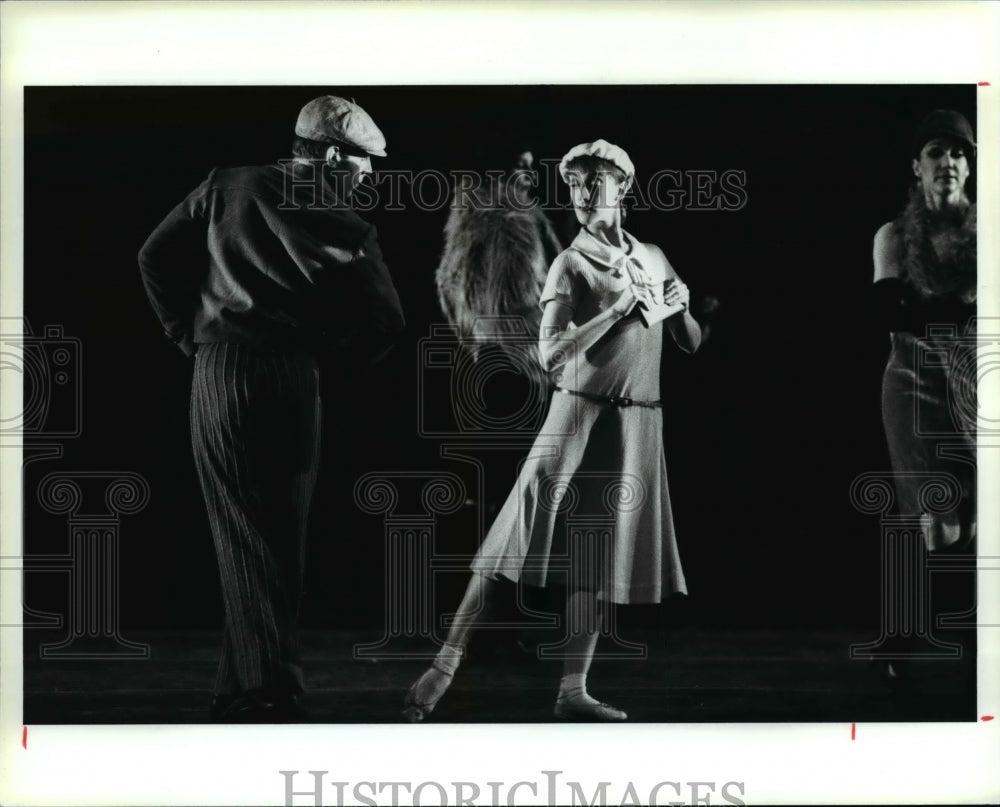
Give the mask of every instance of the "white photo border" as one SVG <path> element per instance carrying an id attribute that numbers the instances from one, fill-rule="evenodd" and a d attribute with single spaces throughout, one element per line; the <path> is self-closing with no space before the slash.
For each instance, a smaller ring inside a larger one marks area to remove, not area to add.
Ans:
<path id="1" fill-rule="evenodd" d="M 0 172 L 1 316 L 20 318 L 22 304 L 23 88 L 29 85 L 317 84 L 334 75 L 338 85 L 423 84 L 559 84 L 978 83 L 980 242 L 980 316 L 1000 317 L 998 218 L 1000 185 L 1000 55 L 995 45 L 999 9 L 989 2 L 715 3 L 592 2 L 584 3 L 248 2 L 12 2 L 0 4 Z M 1000 719 L 973 723 L 861 725 L 854 740 L 848 724 L 562 726 L 558 725 L 274 726 L 246 729 L 221 726 L 32 726 L 30 748 L 21 747 L 21 630 L 2 627 L 0 654 L 0 803 L 33 805 L 176 804 L 283 804 L 283 770 L 326 770 L 330 780 L 383 782 L 528 781 L 538 786 L 520 790 L 525 803 L 546 803 L 545 771 L 560 771 L 560 780 L 581 782 L 589 794 L 601 780 L 633 782 L 641 795 L 660 781 L 743 782 L 745 803 L 939 803 L 1000 801 Z M 1 624 L 17 624 L 21 609 L 20 575 L 8 561 L 20 555 L 20 451 L 5 444 L 0 472 Z M 979 714 L 999 716 L 996 636 L 979 629 Z M 1000 558 L 1000 496 L 980 496 L 980 555 Z M 996 570 L 981 571 L 980 622 L 1000 625 Z M 980 450 L 980 489 L 998 490 L 998 451 Z M 3 386 L 5 412 L 17 409 L 21 390 Z M 594 57 L 616 42 L 614 68 Z"/>

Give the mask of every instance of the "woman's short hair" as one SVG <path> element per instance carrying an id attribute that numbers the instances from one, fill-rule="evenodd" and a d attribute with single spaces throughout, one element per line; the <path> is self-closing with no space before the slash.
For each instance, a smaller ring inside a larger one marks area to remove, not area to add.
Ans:
<path id="1" fill-rule="evenodd" d="M 627 174 L 622 168 L 612 161 L 592 155 L 581 155 L 572 159 L 566 163 L 566 172 L 577 172 L 586 174 L 604 171 L 611 173 L 619 184 L 623 183 L 627 178 Z"/>
<path id="2" fill-rule="evenodd" d="M 589 174 L 604 171 L 611 173 L 619 185 L 625 182 L 628 176 L 620 166 L 609 160 L 591 155 L 582 155 L 568 161 L 565 166 L 566 173 L 577 172 L 584 174 Z M 630 206 L 634 200 L 627 195 L 619 201 L 619 207 L 623 221 L 627 218 Z"/>

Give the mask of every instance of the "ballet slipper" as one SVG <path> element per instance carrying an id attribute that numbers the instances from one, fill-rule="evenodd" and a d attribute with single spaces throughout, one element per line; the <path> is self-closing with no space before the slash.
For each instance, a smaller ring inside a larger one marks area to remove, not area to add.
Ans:
<path id="1" fill-rule="evenodd" d="M 589 701 L 565 697 L 558 697 L 555 705 L 554 713 L 557 718 L 579 722 L 618 722 L 627 720 L 628 716 L 625 712 L 615 707 L 595 700 Z"/>
<path id="2" fill-rule="evenodd" d="M 433 664 L 413 684 L 407 692 L 404 702 L 403 719 L 410 723 L 423 722 L 431 713 L 452 682 L 453 674 L 443 671 Z"/>

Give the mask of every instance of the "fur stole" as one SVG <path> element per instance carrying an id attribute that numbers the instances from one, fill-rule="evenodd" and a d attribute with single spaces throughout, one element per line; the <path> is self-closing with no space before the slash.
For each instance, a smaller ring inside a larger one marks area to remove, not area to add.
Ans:
<path id="1" fill-rule="evenodd" d="M 976 204 L 937 211 L 928 208 L 921 188 L 916 185 L 911 188 L 908 204 L 895 224 L 902 241 L 902 263 L 903 275 L 922 298 L 937 297 L 957 297 L 967 304 L 976 300 L 977 258 L 976 230 L 977 219 Z"/>
<path id="2" fill-rule="evenodd" d="M 525 340 L 537 341 L 541 319 L 540 298 L 550 265 L 562 249 L 545 215 L 537 206 L 524 210 L 510 204 L 504 199 L 505 185 L 494 182 L 482 188 L 456 195 L 444 230 L 445 244 L 435 278 L 440 305 L 448 321 L 456 330 L 465 347 L 475 354 L 480 344 L 495 343 L 510 354 L 518 353 L 517 365 L 522 366 Z"/>

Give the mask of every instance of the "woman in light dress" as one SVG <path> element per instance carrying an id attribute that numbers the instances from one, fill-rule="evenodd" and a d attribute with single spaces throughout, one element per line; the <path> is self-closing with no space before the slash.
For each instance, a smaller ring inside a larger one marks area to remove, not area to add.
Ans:
<path id="1" fill-rule="evenodd" d="M 580 232 L 569 248 L 560 253 L 550 268 L 540 302 L 543 312 L 539 345 L 540 360 L 555 386 L 547 417 L 515 484 L 471 566 L 473 573 L 446 640 L 432 665 L 413 684 L 406 696 L 404 716 L 410 723 L 426 719 L 451 683 L 472 632 L 486 617 L 500 577 L 539 586 L 563 582 L 567 587 L 566 639 L 562 646 L 563 674 L 553 713 L 560 719 L 618 721 L 628 719 L 623 711 L 589 696 L 586 679 L 601 630 L 605 604 L 658 603 L 666 594 L 687 593 L 673 528 L 664 457 L 662 408 L 677 391 L 666 389 L 667 400 L 661 399 L 660 362 L 665 328 L 681 351 L 694 352 L 700 343 L 700 327 L 688 312 L 689 292 L 658 247 L 640 242 L 622 228 L 622 201 L 634 179 L 635 169 L 625 150 L 599 139 L 571 149 L 560 162 L 560 174 L 569 187 Z M 580 531 L 567 529 L 567 513 L 589 509 L 603 528 Z"/>

